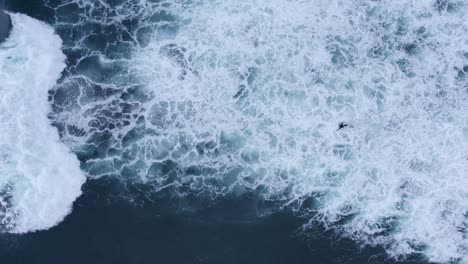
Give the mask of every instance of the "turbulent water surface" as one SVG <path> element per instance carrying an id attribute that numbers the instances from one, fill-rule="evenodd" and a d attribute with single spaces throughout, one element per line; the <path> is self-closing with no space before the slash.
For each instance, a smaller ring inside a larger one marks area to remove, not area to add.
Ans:
<path id="1" fill-rule="evenodd" d="M 377 250 L 361 252 L 368 259 L 382 249 L 391 261 L 409 261 L 415 257 L 434 263 L 468 263 L 468 2 L 455 0 L 350 0 L 256 0 L 234 1 L 208 0 L 113 0 L 39 0 L 29 4 L 10 1 L 9 7 L 50 23 L 61 38 L 67 66 L 63 65 L 60 41 L 45 24 L 22 15 L 13 15 L 14 29 L 12 36 L 0 48 L 1 123 L 8 129 L 0 131 L 0 226 L 6 232 L 20 233 L 53 227 L 68 213 L 86 174 L 91 182 L 113 181 L 112 195 L 90 196 L 104 200 L 123 199 L 137 205 L 151 203 L 147 210 L 162 210 L 170 204 L 196 199 L 196 212 L 207 210 L 222 217 L 217 204 L 237 201 L 250 214 L 249 221 L 262 221 L 269 218 L 295 222 L 302 239 L 321 236 L 321 241 L 336 240 L 353 241 L 353 247 Z M 308 249 L 320 248 L 317 238 Z M 65 145 L 75 154 L 80 163 L 67 151 Z M 303 263 L 315 261 L 304 256 Z M 63 67 L 62 77 L 54 83 Z M 346 256 L 334 261 L 346 262 Z"/>

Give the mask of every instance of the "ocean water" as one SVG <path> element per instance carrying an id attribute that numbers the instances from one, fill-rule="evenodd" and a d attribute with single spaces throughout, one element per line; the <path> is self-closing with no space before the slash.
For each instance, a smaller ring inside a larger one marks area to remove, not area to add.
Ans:
<path id="1" fill-rule="evenodd" d="M 24 2 L 6 1 L 14 23 L 13 35 L 0 46 L 1 121 L 5 128 L 0 133 L 0 195 L 1 259 L 11 263 L 277 263 L 468 263 L 468 48 L 468 2 L 453 0 L 394 1 L 378 0 L 327 1 L 315 0 L 256 0 L 234 1 L 202 0 L 112 0 L 33 0 Z"/>
<path id="2" fill-rule="evenodd" d="M 77 201 L 71 214 L 60 224 L 46 231 L 30 233 L 21 236 L 6 234 L 2 234 L 0 242 L 0 256 L 3 263 L 68 263 L 72 264 L 91 263 L 107 263 L 118 264 L 139 263 L 143 264 L 164 263 L 335 263 L 397 263 L 389 259 L 383 249 L 362 248 L 350 240 L 336 238 L 333 233 L 315 229 L 315 236 L 305 236 L 299 232 L 304 221 L 287 212 L 281 212 L 267 217 L 259 218 L 256 213 L 260 203 L 255 196 L 247 196 L 237 199 L 220 199 L 216 203 L 191 198 L 183 199 L 173 199 L 163 195 L 153 198 L 151 203 L 141 196 L 138 201 L 145 200 L 144 205 L 134 207 L 134 201 L 115 199 L 109 201 L 108 197 L 110 193 L 119 192 L 119 183 L 102 180 L 88 182 L 84 187 L 84 193 Z M 428 263 L 419 258 L 413 258 L 402 263 Z"/>

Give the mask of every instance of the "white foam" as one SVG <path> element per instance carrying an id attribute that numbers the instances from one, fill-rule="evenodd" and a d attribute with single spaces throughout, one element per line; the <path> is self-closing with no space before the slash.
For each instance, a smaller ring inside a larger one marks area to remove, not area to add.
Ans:
<path id="1" fill-rule="evenodd" d="M 94 75 L 87 72 L 77 74 L 64 81 L 57 102 L 57 121 L 72 128 L 64 128 L 64 141 L 79 152 L 88 153 L 86 167 L 94 177 L 117 174 L 128 180 L 138 178 L 161 189 L 170 186 L 181 186 L 194 192 L 207 191 L 214 196 L 254 189 L 266 198 L 301 209 L 303 213 L 313 210 L 310 225 L 321 224 L 365 244 L 384 246 L 392 257 L 404 257 L 414 253 L 423 253 L 433 262 L 467 261 L 468 127 L 467 70 L 462 70 L 468 63 L 468 21 L 466 17 L 467 3 L 457 0 L 389 1 L 300 0 L 280 1 L 257 0 L 235 1 L 149 1 L 123 2 L 110 7 L 102 1 L 70 1 L 83 8 L 84 20 L 106 25 L 124 25 L 124 20 L 138 18 L 141 31 L 154 27 L 154 36 L 146 46 L 147 34 L 132 37 L 144 48 L 137 48 L 122 76 L 113 76 L 112 83 L 94 83 Z M 123 114 L 117 103 L 136 103 L 118 96 L 86 96 L 89 83 L 125 90 L 118 85 L 119 80 L 131 80 L 127 86 L 143 83 L 154 96 L 149 103 L 142 99 L 124 126 L 120 118 L 110 118 L 98 109 Z M 105 143 L 92 138 L 105 131 L 115 138 Z M 300 203 L 313 196 L 316 202 L 313 208 L 301 208 Z M 115 128 L 97 128 L 87 124 L 111 122 Z M 114 63 L 100 53 L 100 66 Z M 68 45 L 86 46 L 85 36 Z M 354 127 L 336 130 L 342 120 Z M 146 121 L 136 124 L 142 114 Z M 58 26 L 68 25 L 63 20 Z"/>
<path id="2" fill-rule="evenodd" d="M 0 200 L 0 211 L 1 229 L 14 233 L 22 233 L 50 228 L 60 222 L 71 211 L 72 203 L 81 193 L 81 186 L 86 179 L 79 168 L 79 163 L 76 157 L 70 153 L 66 146 L 60 143 L 57 131 L 51 126 L 48 118 L 49 108 L 47 97 L 48 90 L 52 88 L 65 66 L 65 57 L 61 51 L 61 40 L 48 25 L 21 14 L 11 14 L 13 29 L 8 40 L 0 45 L 0 190 L 4 192 Z"/>
<path id="3" fill-rule="evenodd" d="M 140 158 L 149 166 L 151 162 L 173 159 L 183 168 L 194 166 L 211 169 L 211 175 L 180 175 L 182 183 L 193 182 L 190 186 L 209 185 L 208 180 L 212 177 L 225 183 L 214 192 L 228 193 L 235 184 L 250 188 L 265 187 L 262 194 L 268 199 L 283 200 L 285 204 L 299 203 L 310 196 L 316 197 L 316 216 L 310 224 L 320 223 L 365 244 L 384 246 L 392 257 L 403 257 L 413 253 L 423 253 L 433 262 L 468 261 L 467 215 L 468 211 L 468 137 L 468 101 L 465 81 L 456 77 L 458 70 L 468 63 L 462 52 L 468 52 L 468 27 L 463 2 L 457 2 L 456 11 L 438 10 L 433 1 L 287 1 L 247 0 L 243 1 L 197 1 L 186 6 L 177 6 L 170 12 L 180 17 L 180 27 L 175 36 L 156 33 L 148 47 L 138 50 L 129 64 L 133 73 L 146 83 L 156 97 L 147 107 L 146 126 L 156 131 L 154 136 L 148 135 L 137 143 Z M 185 48 L 184 58 L 187 65 L 182 65 L 177 56 L 165 51 L 170 44 Z M 196 144 L 214 141 L 219 152 L 198 153 Z M 354 127 L 336 131 L 341 120 L 351 123 Z M 142 171 L 142 176 L 146 182 L 149 176 Z"/>

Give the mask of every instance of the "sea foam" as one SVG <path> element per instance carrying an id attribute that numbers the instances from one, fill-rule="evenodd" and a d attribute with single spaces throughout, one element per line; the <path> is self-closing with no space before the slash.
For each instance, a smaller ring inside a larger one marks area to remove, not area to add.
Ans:
<path id="1" fill-rule="evenodd" d="M 76 72 L 61 82 L 54 95 L 54 120 L 58 125 L 65 141 L 83 160 L 83 169 L 93 177 L 114 175 L 122 179 L 152 185 L 155 190 L 173 188 L 182 195 L 188 192 L 206 194 L 215 197 L 252 191 L 282 207 L 289 207 L 310 220 L 304 227 L 320 224 L 365 245 L 383 246 L 392 257 L 403 258 L 412 254 L 424 254 L 430 261 L 443 263 L 468 261 L 468 164 L 468 43 L 467 6 L 464 1 L 360 1 L 299 0 L 283 1 L 252 0 L 240 1 L 138 1 L 119 4 L 110 11 L 102 1 L 70 2 L 70 6 L 88 11 L 86 21 L 100 21 L 103 32 L 109 32 L 110 23 L 129 53 L 116 55 L 112 41 L 99 50 L 87 41 L 94 33 L 78 38 L 79 45 L 89 56 L 76 63 Z M 107 74 L 110 69 L 117 69 L 112 77 L 99 76 L 81 65 L 93 65 L 96 70 Z M 338 130 L 341 121 L 352 125 Z M 106 14 L 104 18 L 96 18 L 94 14 Z"/>
<path id="2" fill-rule="evenodd" d="M 161 159 L 173 159 L 189 173 L 181 181 L 210 186 L 220 192 L 229 192 L 236 184 L 253 189 L 261 189 L 265 199 L 280 200 L 304 210 L 302 202 L 311 197 L 315 197 L 315 205 L 307 209 L 316 212 L 308 225 L 321 224 L 365 244 L 384 246 L 393 257 L 403 257 L 413 253 L 423 253 L 433 262 L 467 261 L 468 173 L 468 142 L 466 133 L 468 120 L 467 75 L 462 69 L 467 63 L 467 24 L 462 3 L 452 3 L 454 10 L 439 10 L 440 2 L 375 1 L 244 1 L 235 3 L 223 1 L 200 1 L 189 7 L 172 11 L 184 20 L 174 37 L 156 34 L 155 40 L 135 55 L 131 68 L 153 89 L 155 97 L 146 117 L 147 125 L 156 131 L 154 136 L 141 139 L 139 151 L 154 159 L 152 147 L 168 151 Z M 344 121 L 353 125 L 338 131 L 338 124 Z M 209 142 L 217 152 L 198 147 Z M 210 184 L 210 177 L 216 178 L 224 184 Z"/>
<path id="3" fill-rule="evenodd" d="M 3 232 L 22 233 L 50 228 L 60 222 L 71 210 L 72 204 L 81 193 L 81 186 L 86 179 L 79 168 L 78 159 L 60 142 L 56 129 L 52 127 L 47 116 L 50 110 L 47 97 L 48 90 L 52 88 L 65 66 L 65 57 L 61 51 L 62 40 L 56 35 L 51 27 L 39 21 L 21 14 L 11 14 L 13 29 L 9 38 L 0 45 L 0 203 L 0 227 Z"/>

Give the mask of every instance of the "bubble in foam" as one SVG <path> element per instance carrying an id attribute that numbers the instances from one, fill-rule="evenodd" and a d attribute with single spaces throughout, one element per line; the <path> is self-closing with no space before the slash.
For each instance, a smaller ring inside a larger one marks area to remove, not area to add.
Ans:
<path id="1" fill-rule="evenodd" d="M 22 233 L 50 228 L 60 222 L 71 210 L 72 203 L 81 193 L 81 186 L 86 179 L 79 168 L 79 163 L 75 156 L 69 152 L 66 146 L 60 143 L 57 131 L 51 126 L 48 118 L 49 106 L 47 100 L 47 92 L 55 83 L 65 66 L 64 61 L 65 57 L 61 51 L 61 40 L 50 27 L 41 22 L 20 14 L 11 14 L 13 29 L 8 40 L 0 45 L 0 123 L 2 127 L 0 131 L 0 230 L 14 233 Z"/>

